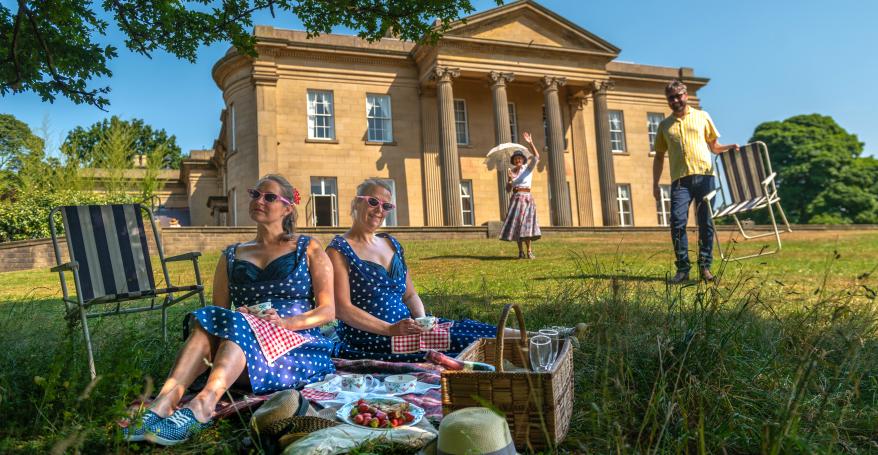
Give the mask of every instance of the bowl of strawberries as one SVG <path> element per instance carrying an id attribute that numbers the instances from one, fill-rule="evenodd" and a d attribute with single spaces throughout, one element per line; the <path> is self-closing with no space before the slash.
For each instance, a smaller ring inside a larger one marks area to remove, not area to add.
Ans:
<path id="1" fill-rule="evenodd" d="M 401 427 L 417 424 L 423 417 L 425 413 L 422 408 L 395 397 L 383 397 L 381 398 L 363 398 L 347 403 L 337 411 L 337 417 L 344 422 L 361 427 L 377 430 L 390 430 Z"/>

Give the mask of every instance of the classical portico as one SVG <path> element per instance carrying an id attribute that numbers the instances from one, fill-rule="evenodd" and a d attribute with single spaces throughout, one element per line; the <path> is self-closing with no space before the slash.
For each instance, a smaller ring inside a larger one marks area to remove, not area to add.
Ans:
<path id="1" fill-rule="evenodd" d="M 484 81 L 485 96 L 490 94 L 494 138 L 493 145 L 512 141 L 507 91 L 513 86 L 542 98 L 542 113 L 518 113 L 518 115 L 543 115 L 545 127 L 533 132 L 538 146 L 543 148 L 543 167 L 547 175 L 550 219 L 542 222 L 556 226 L 573 226 L 574 222 L 570 189 L 588 184 L 578 181 L 581 173 L 588 174 L 586 145 L 582 138 L 571 146 L 566 138 L 574 130 L 573 119 L 581 120 L 581 115 L 565 115 L 564 109 L 575 92 L 579 98 L 577 110 L 592 108 L 596 119 L 607 112 L 606 90 L 610 87 L 605 66 L 618 55 L 619 49 L 533 2 L 521 2 L 506 9 L 500 8 L 472 16 L 464 23 L 457 24 L 434 46 L 415 47 L 413 54 L 419 68 L 422 91 L 422 105 L 431 103 L 430 97 L 435 89 L 438 126 L 438 162 L 432 159 L 429 141 L 425 141 L 424 175 L 433 177 L 425 181 L 425 191 L 431 192 L 430 184 L 440 183 L 442 197 L 436 198 L 426 197 L 428 213 L 434 213 L 432 218 L 446 225 L 460 225 L 460 201 L 456 190 L 460 185 L 460 169 L 454 100 L 455 85 L 468 81 Z M 601 196 L 616 194 L 608 141 L 598 141 L 601 185 Z M 505 188 L 505 168 L 496 169 L 498 218 L 505 216 L 509 198 Z M 576 225 L 581 223 L 581 215 L 588 215 L 587 225 L 592 224 L 590 190 L 585 187 L 576 194 L 579 206 L 585 206 L 585 210 L 576 210 Z M 583 172 L 567 173 L 578 162 Z M 612 218 L 604 218 L 604 224 L 612 224 Z M 441 199 L 441 209 L 435 206 Z M 567 159 L 571 151 L 574 159 Z"/>

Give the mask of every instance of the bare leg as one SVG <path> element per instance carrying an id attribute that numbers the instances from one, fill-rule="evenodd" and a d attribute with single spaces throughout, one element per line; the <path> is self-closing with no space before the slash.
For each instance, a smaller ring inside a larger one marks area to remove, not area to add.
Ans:
<path id="1" fill-rule="evenodd" d="M 180 352 L 168 377 L 150 408 L 154 412 L 163 418 L 172 414 L 182 397 L 187 387 L 201 374 L 208 368 L 204 360 L 210 361 L 213 357 L 219 343 L 219 338 L 212 335 L 205 331 L 197 321 L 193 321 L 194 329 Z"/>
<path id="2" fill-rule="evenodd" d="M 525 244 L 527 249 L 528 256 L 532 254 L 531 244 L 531 240 L 527 239 L 529 240 L 525 240 Z"/>
<path id="3" fill-rule="evenodd" d="M 194 397 L 185 407 L 192 409 L 197 421 L 206 422 L 213 416 L 217 402 L 233 383 L 239 378 L 246 368 L 246 357 L 243 350 L 233 341 L 223 340 L 220 344 L 216 354 L 212 369 L 205 388 Z"/>

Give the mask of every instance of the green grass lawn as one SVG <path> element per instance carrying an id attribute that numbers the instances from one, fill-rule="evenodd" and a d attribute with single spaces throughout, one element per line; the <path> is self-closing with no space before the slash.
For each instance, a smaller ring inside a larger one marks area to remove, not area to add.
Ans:
<path id="1" fill-rule="evenodd" d="M 716 285 L 691 284 L 670 288 L 663 281 L 674 269 L 668 234 L 604 234 L 546 239 L 536 243 L 537 260 L 517 261 L 515 245 L 491 240 L 405 241 L 407 261 L 428 311 L 449 318 L 468 317 L 495 322 L 504 303 L 519 302 L 529 329 L 586 322 L 591 327 L 575 354 L 575 412 L 563 450 L 628 453 L 793 453 L 878 451 L 875 435 L 878 424 L 878 346 L 875 341 L 875 270 L 878 265 L 878 232 L 814 232 L 789 234 L 779 255 L 713 267 L 722 277 Z M 0 274 L 0 452 L 44 452 L 56 447 L 89 452 L 144 451 L 152 447 L 123 444 L 113 422 L 133 399 L 161 384 L 181 343 L 180 322 L 184 313 L 198 307 L 195 299 L 170 311 L 171 342 L 162 344 L 158 312 L 91 321 L 100 379 L 90 386 L 80 328 L 70 331 L 64 322 L 57 275 L 44 270 Z M 245 428 L 232 420 L 180 447 L 177 452 L 232 452 L 244 449 Z M 209 290 L 218 252 L 207 252 L 202 259 L 202 272 Z M 172 273 L 176 283 L 192 279 L 185 264 L 175 264 Z"/>

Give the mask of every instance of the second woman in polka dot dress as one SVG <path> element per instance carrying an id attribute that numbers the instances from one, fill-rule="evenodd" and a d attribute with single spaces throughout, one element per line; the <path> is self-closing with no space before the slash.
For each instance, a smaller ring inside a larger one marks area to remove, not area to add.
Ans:
<path id="1" fill-rule="evenodd" d="M 342 236 L 336 236 L 326 250 L 333 264 L 337 315 L 339 320 L 338 333 L 340 340 L 336 345 L 334 357 L 412 362 L 424 360 L 424 352 L 394 353 L 391 340 L 393 336 L 421 334 L 425 332 L 414 319 L 425 315 L 424 306 L 414 287 L 405 260 L 404 248 L 389 234 L 374 234 L 383 222 L 387 211 L 395 209 L 390 188 L 379 180 L 367 180 L 357 188 L 357 196 L 352 203 L 352 228 Z M 444 352 L 454 356 L 476 339 L 496 336 L 496 326 L 472 320 L 454 321 L 450 329 L 450 347 Z M 451 322 L 440 318 L 439 323 Z"/>

